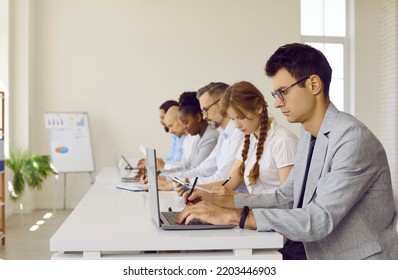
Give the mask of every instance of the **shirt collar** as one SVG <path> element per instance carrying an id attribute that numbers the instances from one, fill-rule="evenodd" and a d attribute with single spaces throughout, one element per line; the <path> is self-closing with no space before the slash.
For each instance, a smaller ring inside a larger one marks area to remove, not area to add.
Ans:
<path id="1" fill-rule="evenodd" d="M 227 125 L 225 129 L 224 129 L 222 133 L 223 133 L 224 137 L 228 138 L 228 137 L 232 135 L 236 127 L 235 126 L 235 122 L 232 120 L 230 120 Z"/>

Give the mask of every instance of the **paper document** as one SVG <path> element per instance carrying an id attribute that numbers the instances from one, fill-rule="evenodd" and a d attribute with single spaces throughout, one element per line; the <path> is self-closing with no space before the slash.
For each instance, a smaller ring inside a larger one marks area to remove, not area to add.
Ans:
<path id="1" fill-rule="evenodd" d="M 123 183 L 116 185 L 116 188 L 119 189 L 131 191 L 145 191 L 144 185 L 138 182 L 136 183 L 132 182 L 134 183 Z"/>

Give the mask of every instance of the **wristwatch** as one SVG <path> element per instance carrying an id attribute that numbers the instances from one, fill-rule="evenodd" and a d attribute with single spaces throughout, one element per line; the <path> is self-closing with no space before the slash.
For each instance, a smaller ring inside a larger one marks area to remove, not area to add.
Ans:
<path id="1" fill-rule="evenodd" d="M 250 210 L 248 206 L 244 206 L 241 213 L 241 219 L 240 217 L 239 227 L 243 229 L 245 224 L 245 222 Z"/>

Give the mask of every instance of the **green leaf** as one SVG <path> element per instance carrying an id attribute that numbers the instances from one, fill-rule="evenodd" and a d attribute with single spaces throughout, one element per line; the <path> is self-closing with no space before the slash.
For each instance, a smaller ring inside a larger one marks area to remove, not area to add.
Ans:
<path id="1" fill-rule="evenodd" d="M 51 168 L 50 157 L 47 155 L 35 155 L 28 151 L 19 150 L 10 150 L 10 156 L 5 161 L 6 166 L 13 171 L 14 175 L 12 182 L 16 195 L 18 196 L 22 195 L 24 191 L 25 185 L 28 185 L 31 189 L 35 189 L 42 190 L 44 181 L 47 177 L 53 174 L 58 174 Z M 10 196 L 14 199 L 18 199 L 12 196 Z"/>

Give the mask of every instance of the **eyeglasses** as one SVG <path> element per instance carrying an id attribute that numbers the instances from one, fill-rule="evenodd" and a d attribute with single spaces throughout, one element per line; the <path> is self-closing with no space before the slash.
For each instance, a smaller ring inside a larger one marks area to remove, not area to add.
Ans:
<path id="1" fill-rule="evenodd" d="M 275 99 L 277 95 L 281 101 L 284 101 L 284 93 L 285 95 L 287 91 L 294 86 L 304 81 L 309 78 L 311 77 L 309 76 L 308 76 L 301 79 L 289 86 L 285 88 L 272 91 L 271 94 Z"/>
<path id="2" fill-rule="evenodd" d="M 206 114 L 206 115 L 208 114 L 208 110 L 214 105 L 218 103 L 221 99 L 218 99 L 218 100 L 214 102 L 207 106 L 203 107 L 201 111 L 202 111 L 202 114 Z"/>

